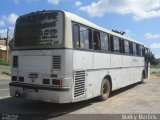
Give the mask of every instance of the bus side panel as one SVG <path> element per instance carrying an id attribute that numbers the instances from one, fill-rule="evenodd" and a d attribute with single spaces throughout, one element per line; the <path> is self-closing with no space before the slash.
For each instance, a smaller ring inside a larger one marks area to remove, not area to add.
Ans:
<path id="1" fill-rule="evenodd" d="M 128 85 L 132 83 L 133 81 L 134 83 L 134 79 L 133 76 L 134 78 L 133 74 L 134 72 L 131 67 L 132 60 L 131 62 L 132 58 L 131 56 L 124 56 L 123 54 L 123 58 L 122 67 L 123 65 L 122 72 L 122 80 L 121 87 L 127 86 Z"/>
<path id="2" fill-rule="evenodd" d="M 122 63 L 122 55 L 115 54 L 111 54 L 111 68 L 110 66 L 111 69 L 109 74 L 111 75 L 112 81 L 112 90 L 120 88 L 122 83 L 122 69 L 121 71 Z"/>
<path id="3" fill-rule="evenodd" d="M 111 60 L 110 62 L 111 58 L 110 60 L 111 54 L 101 53 L 94 53 L 93 67 L 93 69 L 97 69 L 97 70 L 106 68 L 110 68 L 111 64 Z"/>
<path id="4" fill-rule="evenodd" d="M 91 82 L 87 81 L 88 74 L 87 76 L 87 69 L 92 69 L 93 63 L 93 54 L 92 52 L 88 52 L 84 51 L 73 50 L 73 68 L 74 76 L 72 94 L 73 98 L 73 102 L 81 101 L 82 100 L 86 100 L 87 98 L 87 94 L 91 94 L 88 96 L 92 96 L 92 93 L 90 93 L 92 91 L 92 87 L 89 83 Z M 81 77 L 79 76 L 84 75 L 84 74 L 81 74 L 81 72 L 78 76 L 78 78 L 75 78 L 75 77 L 76 72 L 78 73 L 77 74 L 80 72 L 78 72 L 76 71 L 80 71 L 84 71 L 86 75 Z M 83 91 L 84 90 L 84 94 L 82 94 L 78 95 L 80 91 Z M 85 84 L 85 89 L 83 86 L 83 84 Z M 75 85 L 77 82 L 77 86 Z M 90 92 L 88 92 L 89 90 Z M 79 86 L 81 87 L 78 87 Z M 76 90 L 77 89 L 79 90 Z"/>
<path id="5" fill-rule="evenodd" d="M 140 82 L 141 80 L 141 76 L 144 69 L 144 59 L 145 58 L 141 57 L 132 56 L 132 64 L 134 75 L 134 82 L 132 83 Z"/>
<path id="6" fill-rule="evenodd" d="M 81 70 L 92 69 L 92 68 L 93 64 L 92 66 L 93 60 L 93 53 L 89 52 L 81 51 L 73 51 L 73 59 L 74 57 L 73 62 L 73 70 Z"/>
<path id="7" fill-rule="evenodd" d="M 111 54 L 111 68 L 117 69 L 122 67 L 122 55 L 115 54 Z"/>

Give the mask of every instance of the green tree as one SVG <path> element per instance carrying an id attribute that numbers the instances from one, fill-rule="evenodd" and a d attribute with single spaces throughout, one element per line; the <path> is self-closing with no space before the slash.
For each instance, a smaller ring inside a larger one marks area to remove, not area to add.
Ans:
<path id="1" fill-rule="evenodd" d="M 150 51 L 149 60 L 151 65 L 158 65 L 159 64 L 159 60 L 155 58 L 155 55 L 151 52 Z"/>

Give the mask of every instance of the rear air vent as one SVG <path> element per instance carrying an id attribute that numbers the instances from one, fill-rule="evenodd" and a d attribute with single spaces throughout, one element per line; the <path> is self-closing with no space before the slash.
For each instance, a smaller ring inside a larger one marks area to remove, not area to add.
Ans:
<path id="1" fill-rule="evenodd" d="M 18 67 L 18 56 L 13 56 L 13 67 Z"/>
<path id="2" fill-rule="evenodd" d="M 57 70 L 61 69 L 61 56 L 53 56 L 53 69 L 59 69 Z"/>
<path id="3" fill-rule="evenodd" d="M 77 97 L 83 95 L 85 92 L 85 82 L 86 76 L 85 71 L 76 71 L 74 75 L 74 81 L 75 79 L 74 86 L 74 97 Z"/>

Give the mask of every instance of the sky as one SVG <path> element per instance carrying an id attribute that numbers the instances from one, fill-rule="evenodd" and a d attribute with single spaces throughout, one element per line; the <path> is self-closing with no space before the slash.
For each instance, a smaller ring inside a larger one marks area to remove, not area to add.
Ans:
<path id="1" fill-rule="evenodd" d="M 16 20 L 19 16 L 32 12 L 44 10 L 65 10 L 69 12 L 71 12 L 80 16 L 102 27 L 112 30 L 112 29 L 126 32 L 126 34 L 125 35 L 138 41 L 142 42 L 149 47 L 152 52 L 154 53 L 157 58 L 160 58 L 160 0 L 0 0 L 0 36 L 2 37 L 6 37 L 6 32 L 8 27 L 9 29 L 9 33 L 10 37 L 12 37 Z"/>

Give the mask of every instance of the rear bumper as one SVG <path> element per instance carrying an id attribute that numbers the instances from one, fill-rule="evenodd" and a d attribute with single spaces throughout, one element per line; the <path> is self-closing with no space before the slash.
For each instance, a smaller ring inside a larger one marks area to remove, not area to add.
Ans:
<path id="1" fill-rule="evenodd" d="M 30 84 L 20 83 L 15 83 L 11 82 L 13 83 L 9 83 L 9 86 L 20 87 L 31 89 L 44 90 L 57 91 L 70 91 L 70 88 L 68 87 L 59 87 L 51 86 L 37 85 Z"/>
<path id="2" fill-rule="evenodd" d="M 21 83 L 14 82 L 16 83 L 11 82 L 10 84 L 9 82 L 10 91 L 10 95 L 12 96 L 16 96 L 18 94 L 19 97 L 35 100 L 50 102 L 59 103 L 67 103 L 72 102 L 72 96 L 71 92 L 72 93 L 69 87 L 55 87 L 51 86 L 37 85 Z"/>

